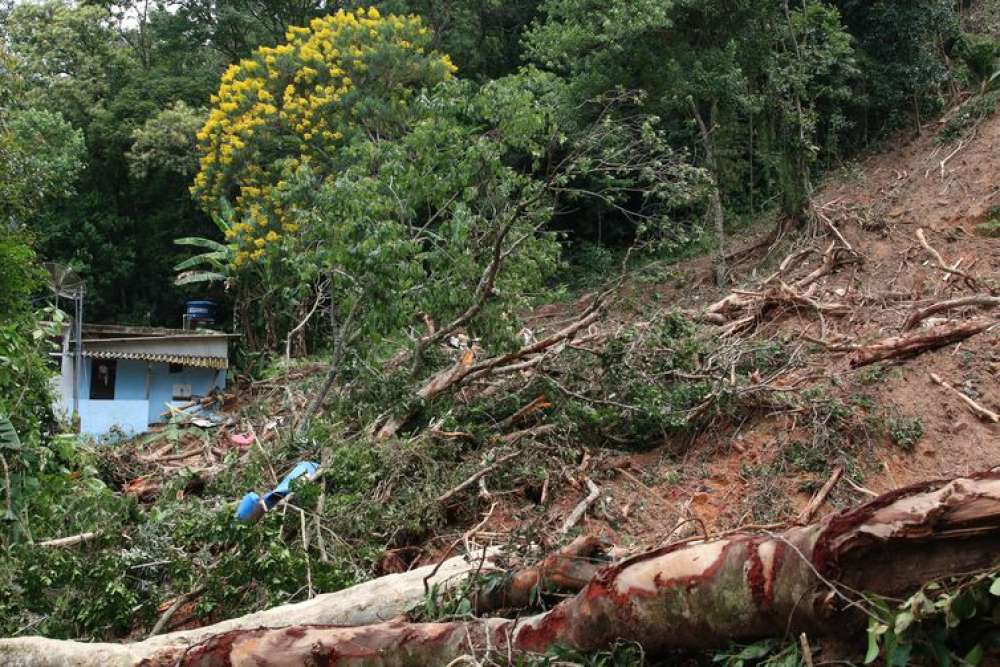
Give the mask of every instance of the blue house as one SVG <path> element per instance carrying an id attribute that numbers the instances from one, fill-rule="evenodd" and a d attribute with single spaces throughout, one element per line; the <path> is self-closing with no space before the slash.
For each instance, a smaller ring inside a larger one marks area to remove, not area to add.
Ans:
<path id="1" fill-rule="evenodd" d="M 225 387 L 230 335 L 218 332 L 109 325 L 84 325 L 79 352 L 68 335 L 64 336 L 57 410 L 67 416 L 79 415 L 81 432 L 98 438 L 114 428 L 129 433 L 143 433 L 150 425 L 167 421 L 171 407 L 186 405 Z"/>

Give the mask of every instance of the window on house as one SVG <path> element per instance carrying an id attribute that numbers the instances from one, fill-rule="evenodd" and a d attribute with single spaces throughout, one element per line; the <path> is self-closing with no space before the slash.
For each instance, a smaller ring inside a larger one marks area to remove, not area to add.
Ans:
<path id="1" fill-rule="evenodd" d="M 182 373 L 184 367 L 183 364 L 175 363 L 170 363 L 168 371 L 170 374 Z"/>
<path id="2" fill-rule="evenodd" d="M 115 393 L 115 384 L 117 365 L 116 360 L 110 359 L 93 359 L 91 367 L 90 384 L 90 392 L 89 396 L 91 400 L 113 400 Z"/>

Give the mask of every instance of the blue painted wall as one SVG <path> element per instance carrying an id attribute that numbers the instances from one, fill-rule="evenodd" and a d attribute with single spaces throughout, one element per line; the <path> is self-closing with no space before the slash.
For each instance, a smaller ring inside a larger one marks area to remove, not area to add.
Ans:
<path id="1" fill-rule="evenodd" d="M 103 435 L 114 426 L 126 432 L 142 433 L 152 424 L 167 420 L 160 415 L 167 410 L 166 403 L 178 405 L 187 401 L 172 401 L 174 384 L 190 384 L 193 396 L 205 396 L 214 388 L 225 389 L 226 370 L 184 366 L 180 373 L 169 373 L 169 364 L 129 360 L 118 360 L 116 372 L 114 400 L 89 400 L 90 390 L 91 359 L 85 357 L 79 385 L 80 400 L 81 431 L 96 437 Z M 147 396 L 147 365 L 149 371 L 148 392 Z"/>
<path id="2" fill-rule="evenodd" d="M 197 367 L 184 367 L 180 373 L 169 373 L 169 364 L 153 363 L 151 367 L 149 402 L 149 422 L 155 424 L 166 420 L 160 415 L 167 410 L 166 403 L 180 405 L 187 401 L 172 401 L 174 384 L 190 384 L 193 396 L 204 396 L 210 393 L 213 388 L 224 389 L 225 383 L 226 371 Z"/>

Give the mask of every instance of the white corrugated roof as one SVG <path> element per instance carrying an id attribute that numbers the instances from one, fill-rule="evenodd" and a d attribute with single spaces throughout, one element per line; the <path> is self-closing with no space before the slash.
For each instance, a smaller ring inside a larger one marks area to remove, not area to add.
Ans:
<path id="1" fill-rule="evenodd" d="M 223 357 L 184 355 L 152 352 L 133 352 L 121 350 L 103 350 L 83 349 L 82 356 L 93 358 L 137 360 L 160 363 L 172 363 L 187 366 L 220 369 L 228 369 L 228 359 Z"/>

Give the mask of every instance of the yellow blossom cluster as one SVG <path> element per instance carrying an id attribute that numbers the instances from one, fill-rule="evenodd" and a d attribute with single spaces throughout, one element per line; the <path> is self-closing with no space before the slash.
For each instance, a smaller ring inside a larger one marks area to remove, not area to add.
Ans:
<path id="1" fill-rule="evenodd" d="M 250 57 L 230 66 L 223 75 L 218 93 L 211 98 L 212 110 L 198 137 L 200 167 L 191 191 L 207 210 L 214 210 L 221 196 L 232 201 L 239 220 L 229 229 L 228 238 L 237 245 L 236 265 L 259 260 L 299 228 L 286 204 L 289 177 L 304 166 L 322 178 L 336 172 L 341 148 L 378 124 L 378 114 L 398 114 L 415 90 L 431 86 L 452 76 L 456 69 L 448 57 L 430 50 L 431 35 L 418 16 L 383 16 L 374 8 L 345 11 L 314 20 L 307 26 L 289 28 L 285 43 L 257 49 Z"/>

